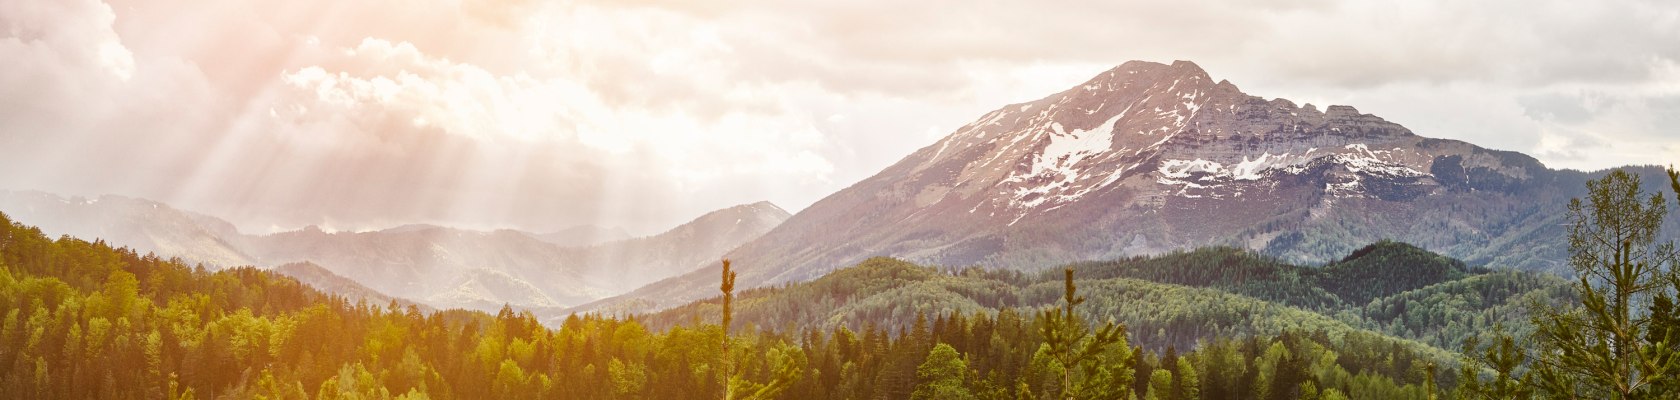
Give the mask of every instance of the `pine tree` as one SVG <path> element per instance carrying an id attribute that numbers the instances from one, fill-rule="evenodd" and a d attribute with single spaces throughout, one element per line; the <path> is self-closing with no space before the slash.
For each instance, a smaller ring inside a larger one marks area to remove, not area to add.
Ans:
<path id="1" fill-rule="evenodd" d="M 915 400 L 962 400 L 975 398 L 965 379 L 968 372 L 967 364 L 950 344 L 939 343 L 929 351 L 925 361 L 917 369 L 917 376 L 920 382 L 910 397 Z"/>
<path id="2" fill-rule="evenodd" d="M 1543 309 L 1536 318 L 1536 334 L 1540 348 L 1536 371 L 1540 386 L 1557 398 L 1673 398 L 1652 391 L 1654 383 L 1680 371 L 1680 357 L 1664 357 L 1680 347 L 1668 342 L 1647 343 L 1643 337 L 1650 324 L 1649 316 L 1636 313 L 1637 306 L 1662 287 L 1661 282 L 1676 259 L 1672 244 L 1656 244 L 1668 205 L 1660 193 L 1644 197 L 1639 176 L 1616 169 L 1601 179 L 1588 182 L 1588 200 L 1573 199 L 1568 206 L 1570 262 L 1578 277 L 1574 287 L 1582 302 L 1575 309 Z"/>
<path id="3" fill-rule="evenodd" d="M 784 343 L 779 343 L 765 352 L 765 360 L 770 368 L 770 380 L 764 384 L 752 382 L 737 374 L 729 382 L 732 399 L 753 400 L 764 400 L 775 399 L 801 379 L 808 363 L 804 352 L 797 347 Z"/>
<path id="4" fill-rule="evenodd" d="M 1434 362 L 1430 362 L 1424 365 L 1425 380 L 1424 385 L 1425 395 L 1427 400 L 1437 400 L 1439 395 L 1440 390 L 1436 382 L 1437 366 Z"/>
<path id="5" fill-rule="evenodd" d="M 1680 309 L 1676 308 L 1674 301 L 1667 293 L 1656 295 L 1649 308 L 1651 324 L 1649 329 L 1646 333 L 1646 343 L 1653 347 L 1661 346 L 1665 344 L 1671 348 L 1680 343 Z M 1680 394 L 1680 377 L 1675 374 L 1670 374 L 1652 383 L 1654 393 L 1661 393 Z M 1672 351 L 1665 353 L 1657 353 L 1661 356 L 1655 360 L 1658 364 L 1672 363 L 1674 358 L 1680 358 L 1680 351 Z M 1675 283 L 1675 290 L 1680 292 L 1680 283 Z"/>
<path id="6" fill-rule="evenodd" d="M 1181 400 L 1201 400 L 1199 376 L 1193 364 L 1189 359 L 1181 358 L 1178 364 L 1178 371 L 1174 376 L 1174 398 Z"/>
<path id="7" fill-rule="evenodd" d="M 1479 345 L 1479 340 L 1473 336 L 1465 340 L 1463 352 L 1466 358 L 1459 375 L 1459 384 L 1454 397 L 1458 399 L 1483 399 L 1518 400 L 1532 398 L 1533 382 L 1530 377 L 1517 371 L 1527 359 L 1523 349 L 1519 348 L 1514 338 L 1497 327 L 1493 341 L 1484 348 Z M 1495 372 L 1491 380 L 1483 380 L 1481 372 L 1485 368 Z"/>
<path id="8" fill-rule="evenodd" d="M 722 262 L 722 276 L 720 290 L 723 294 L 721 324 L 723 332 L 722 355 L 722 372 L 724 393 L 723 398 L 727 400 L 733 399 L 731 380 L 733 375 L 729 356 L 731 352 L 731 338 L 729 330 L 732 320 L 732 309 L 733 291 L 736 274 L 730 270 L 731 262 L 726 257 Z"/>
<path id="9" fill-rule="evenodd" d="M 1155 369 L 1151 374 L 1149 380 L 1149 389 L 1143 398 L 1147 400 L 1180 400 L 1173 396 L 1172 385 L 1174 378 L 1173 374 L 1163 364 L 1163 368 Z"/>
<path id="10" fill-rule="evenodd" d="M 1063 308 L 1043 310 L 1040 332 L 1044 338 L 1049 354 L 1063 365 L 1062 378 L 1062 397 L 1070 399 L 1077 397 L 1110 398 L 1117 396 L 1124 387 L 1116 388 L 1108 384 L 1113 380 L 1105 379 L 1089 379 L 1104 375 L 1103 363 L 1094 362 L 1114 345 L 1124 346 L 1125 327 L 1111 321 L 1106 323 L 1092 335 L 1090 328 L 1074 311 L 1074 307 L 1084 302 L 1084 297 L 1077 295 L 1077 288 L 1073 279 L 1074 270 L 1070 267 L 1065 270 L 1065 287 Z M 1076 368 L 1081 374 L 1081 381 L 1075 382 L 1073 378 Z"/>

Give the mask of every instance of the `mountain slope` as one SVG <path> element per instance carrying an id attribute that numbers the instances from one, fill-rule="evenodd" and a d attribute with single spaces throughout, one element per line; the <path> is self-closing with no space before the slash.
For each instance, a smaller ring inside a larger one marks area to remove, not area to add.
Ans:
<path id="1" fill-rule="evenodd" d="M 807 280 L 873 256 L 893 256 L 925 264 L 1029 269 L 1084 260 L 1098 260 L 1210 246 L 1229 246 L 1257 250 L 1294 262 L 1324 263 L 1379 239 L 1398 239 L 1479 265 L 1548 270 L 1561 270 L 1567 249 L 1557 228 L 1564 202 L 1580 193 L 1585 172 L 1549 170 L 1527 155 L 1481 148 L 1464 142 L 1420 137 L 1406 128 L 1346 106 L 1318 107 L 1247 95 L 1228 81 L 1215 81 L 1193 63 L 1179 61 L 1170 65 L 1133 61 L 1107 71 L 1085 83 L 1036 101 L 1009 105 L 989 113 L 867 179 L 820 200 L 764 236 L 729 253 L 738 262 L 742 287 Z M 713 268 L 661 282 L 589 309 L 628 309 L 623 305 L 668 306 L 704 296 L 718 272 Z"/>
<path id="2" fill-rule="evenodd" d="M 384 293 L 400 293 L 439 307 L 457 307 L 493 311 L 505 303 L 532 309 L 566 307 L 628 291 L 653 281 L 699 268 L 741 243 L 757 237 L 789 217 L 785 211 L 765 201 L 711 212 L 661 234 L 585 247 L 560 247 L 526 233 L 507 230 L 484 232 L 416 224 L 382 231 L 329 233 L 310 229 L 244 238 L 240 246 L 249 250 L 258 262 L 269 264 L 309 260 Z"/>
<path id="3" fill-rule="evenodd" d="M 1323 330 L 1334 335 L 1357 331 L 1382 332 L 1399 338 L 1420 339 L 1439 348 L 1454 348 L 1465 338 L 1498 323 L 1520 330 L 1527 326 L 1526 314 L 1510 312 L 1510 305 L 1532 298 L 1563 299 L 1569 283 L 1545 273 L 1464 269 L 1461 262 L 1400 243 L 1384 242 L 1365 247 L 1345 261 L 1326 267 L 1297 266 L 1247 251 L 1227 248 L 1210 248 L 1159 256 L 1072 265 L 1082 293 L 1087 299 L 1086 317 L 1096 321 L 1114 318 L 1128 326 L 1134 343 L 1157 348 L 1188 348 L 1215 336 L 1239 337 L 1274 334 L 1290 330 Z M 742 324 L 770 328 L 789 326 L 825 331 L 844 326 L 857 331 L 870 324 L 903 327 L 912 325 L 918 313 L 933 317 L 954 312 L 995 314 L 1006 310 L 1021 313 L 1057 304 L 1063 286 L 1060 270 L 1036 273 L 979 269 L 939 270 L 889 258 L 873 258 L 809 282 L 738 292 L 734 318 Z M 715 297 L 640 317 L 650 326 L 657 328 L 716 320 L 720 307 Z M 1341 276 L 1351 273 L 1377 276 L 1407 274 L 1414 276 L 1349 297 L 1339 297 Z M 1485 315 L 1483 309 L 1466 307 L 1470 301 L 1508 313 Z"/>
<path id="4" fill-rule="evenodd" d="M 780 397 L 801 399 L 910 398 L 931 347 L 959 355 L 978 378 L 958 388 L 1011 399 L 1010 387 L 1040 388 L 1036 397 L 1053 397 L 1061 378 L 1045 368 L 1044 340 L 1034 332 L 1045 320 L 1035 313 L 1008 310 L 952 316 L 936 304 L 887 301 L 894 325 L 855 331 L 725 329 L 713 324 L 649 331 L 642 320 L 573 315 L 550 330 L 525 312 L 435 311 L 344 302 L 272 271 L 241 267 L 212 271 L 75 238 L 49 239 L 37 229 L 12 222 L 0 211 L 0 304 L 9 305 L 0 339 L 0 398 L 42 399 L 128 397 L 160 398 L 177 393 L 207 393 L 216 398 L 307 398 L 309 392 L 348 397 L 468 399 L 505 398 L 706 398 L 723 391 L 728 378 L 713 361 L 725 358 L 716 342 L 730 341 L 730 363 L 741 370 L 771 373 L 787 388 Z M 1194 349 L 1134 352 L 1125 340 L 1101 354 L 1104 371 L 1117 371 L 1109 389 L 1127 397 L 1159 397 L 1160 390 L 1141 396 L 1129 389 L 1148 383 L 1146 371 L 1196 371 L 1185 387 L 1213 398 L 1232 398 L 1282 387 L 1318 387 L 1347 393 L 1348 398 L 1425 399 L 1420 365 L 1431 362 L 1451 371 L 1462 356 L 1411 341 L 1358 330 L 1320 315 L 1217 291 L 1123 279 L 1084 282 L 1080 288 L 1109 295 L 1079 308 L 1105 315 L 1192 311 L 1196 317 L 1238 318 L 1234 331 L 1282 331 L 1278 335 L 1215 338 Z M 892 293 L 901 281 L 937 285 L 948 278 L 940 271 L 889 260 L 838 273 L 842 283 L 868 283 Z M 1164 336 L 1140 328 L 1127 335 L 1154 349 Z M 1035 282 L 1031 298 L 1053 302 L 1059 288 Z M 932 317 L 907 326 L 895 314 L 916 316 L 921 310 Z M 1443 389 L 1453 387 L 1452 373 L 1436 380 Z M 607 369 L 590 360 L 613 360 Z"/>
<path id="5" fill-rule="evenodd" d="M 532 235 L 543 241 L 562 246 L 572 247 L 587 246 L 629 239 L 634 237 L 621 228 L 609 228 L 593 225 L 580 225 L 557 231 Z"/>
<path id="6" fill-rule="evenodd" d="M 295 279 L 299 282 L 327 294 L 341 296 L 354 301 L 358 300 L 381 306 L 387 305 L 394 301 L 401 306 L 416 305 L 429 312 L 431 308 L 409 300 L 390 296 L 376 291 L 347 278 L 337 275 L 326 269 L 311 263 L 303 262 L 286 264 L 273 267 L 270 271 Z"/>
<path id="7" fill-rule="evenodd" d="M 789 213 L 765 201 L 711 212 L 661 234 L 584 246 L 559 246 L 544 239 L 542 235 L 513 230 L 479 231 L 420 224 L 367 232 L 325 232 L 315 227 L 266 235 L 245 235 L 224 220 L 175 209 L 153 201 L 106 195 L 97 199 L 67 198 L 39 192 L 0 192 L 0 211 L 40 226 L 49 234 L 103 239 L 113 244 L 217 267 L 249 265 L 273 267 L 305 262 L 324 271 L 301 271 L 300 280 L 324 272 L 354 281 L 368 291 L 403 297 L 441 308 L 455 307 L 494 311 L 506 304 L 534 310 L 567 307 L 628 291 L 654 281 L 700 268 L 742 243 L 758 237 L 789 217 Z"/>
<path id="8" fill-rule="evenodd" d="M 93 240 L 99 239 L 142 252 L 154 253 L 218 267 L 228 267 L 254 264 L 251 257 L 225 240 L 225 233 L 238 231 L 231 225 L 216 218 L 179 210 L 154 201 L 109 195 L 91 199 L 79 197 L 65 197 L 37 191 L 0 191 L 0 209 L 17 220 L 29 222 L 38 226 L 49 235 L 56 237 L 65 235 Z"/>
<path id="9" fill-rule="evenodd" d="M 771 230 L 792 215 L 770 202 L 758 202 L 710 212 L 658 235 L 599 244 L 584 250 L 584 262 L 590 265 L 611 265 L 615 268 L 591 268 L 585 275 L 586 279 L 608 288 L 614 293 L 624 293 L 661 279 L 691 271 L 716 261 L 726 252 Z"/>

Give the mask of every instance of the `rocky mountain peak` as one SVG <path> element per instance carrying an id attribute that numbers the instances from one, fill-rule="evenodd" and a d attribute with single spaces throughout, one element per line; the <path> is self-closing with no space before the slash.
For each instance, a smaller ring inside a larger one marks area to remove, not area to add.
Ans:
<path id="1" fill-rule="evenodd" d="M 1529 156 L 1485 149 L 1460 141 L 1424 138 L 1401 126 L 1345 105 L 1320 106 L 1251 96 L 1190 62 L 1159 63 L 1135 61 L 1121 64 L 1075 86 L 1034 101 L 1007 105 L 984 115 L 873 176 L 814 203 L 768 233 L 731 251 L 746 286 L 810 279 L 831 269 L 881 254 L 938 265 L 1028 268 L 1066 262 L 1158 253 L 1210 245 L 1238 246 L 1296 260 L 1323 262 L 1381 238 L 1393 238 L 1469 256 L 1517 242 L 1547 225 L 1533 195 L 1554 190 L 1555 174 Z M 657 303 L 678 294 L 704 296 L 717 270 L 708 269 L 641 289 L 625 297 Z M 1553 255 L 1537 255 L 1511 262 L 1530 264 Z M 1350 232 L 1351 225 L 1372 228 Z"/>
<path id="2" fill-rule="evenodd" d="M 1135 60 L 1124 63 L 1096 76 L 1081 86 L 1098 84 L 1106 82 L 1135 83 L 1149 83 L 1178 81 L 1183 82 L 1204 82 L 1211 85 L 1217 84 L 1211 78 L 1205 70 L 1193 62 L 1180 60 L 1169 64 Z"/>
<path id="3" fill-rule="evenodd" d="M 915 210 L 910 217 L 955 209 L 1008 227 L 1096 197 L 1128 207 L 1159 208 L 1167 197 L 1224 199 L 1263 190 L 1283 176 L 1318 186 L 1318 190 L 1335 198 L 1360 197 L 1407 198 L 1442 189 L 1433 179 L 1437 159 L 1448 161 L 1444 170 L 1456 171 L 1454 165 L 1495 165 L 1484 169 L 1493 182 L 1523 181 L 1530 162 L 1518 167 L 1497 167 L 1505 162 L 1467 143 L 1423 139 L 1403 127 L 1345 105 L 1319 106 L 1248 95 L 1227 81 L 1214 81 L 1205 70 L 1187 60 L 1166 64 L 1133 60 L 1106 71 L 1079 85 L 1035 101 L 1009 105 L 985 115 L 942 140 L 913 154 L 883 176 L 899 177 L 875 197 L 908 204 Z"/>
<path id="4" fill-rule="evenodd" d="M 768 224 L 772 226 L 781 222 L 792 215 L 781 208 L 767 201 L 738 205 L 705 214 L 688 224 L 709 224 L 721 226 L 729 226 L 742 223 L 748 220 Z"/>
<path id="5" fill-rule="evenodd" d="M 1102 73 L 1080 85 L 1036 101 L 1007 106 L 986 115 L 909 158 L 918 162 L 911 171 L 939 181 L 930 186 L 916 179 L 902 183 L 921 187 L 920 193 L 892 192 L 913 197 L 917 205 L 923 207 L 947 201 L 957 192 L 974 212 L 987 211 L 987 215 L 1007 214 L 1018 220 L 1032 210 L 1049 210 L 1125 184 L 1174 185 L 1191 190 L 1201 185 L 1180 179 L 1207 173 L 1214 179 L 1256 180 L 1271 169 L 1300 168 L 1328 156 L 1331 163 L 1352 164 L 1355 171 L 1385 171 L 1408 176 L 1424 175 L 1434 155 L 1408 149 L 1421 139 L 1405 128 L 1347 106 L 1298 105 L 1286 99 L 1266 99 L 1246 94 L 1227 81 L 1216 82 L 1201 68 L 1188 60 L 1165 64 L 1133 60 Z"/>

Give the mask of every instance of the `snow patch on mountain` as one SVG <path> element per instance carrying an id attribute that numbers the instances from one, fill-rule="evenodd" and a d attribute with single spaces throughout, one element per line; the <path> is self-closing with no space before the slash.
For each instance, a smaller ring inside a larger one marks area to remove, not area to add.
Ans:
<path id="1" fill-rule="evenodd" d="M 1251 160 L 1247 155 L 1243 156 L 1243 161 L 1232 166 L 1231 171 L 1232 178 L 1238 180 L 1258 180 L 1263 176 L 1259 173 L 1270 167 L 1268 161 L 1274 161 L 1274 157 L 1269 152 L 1265 152 L 1260 156 Z M 1287 158 L 1289 154 L 1286 153 L 1277 157 L 1277 162 Z"/>
<path id="2" fill-rule="evenodd" d="M 1365 144 L 1349 144 L 1345 148 L 1355 151 L 1351 153 L 1344 153 L 1335 155 L 1339 162 L 1354 172 L 1375 173 L 1396 176 L 1423 176 L 1427 174 L 1413 168 L 1400 164 L 1387 162 L 1383 158 L 1393 158 L 1395 152 L 1403 152 L 1403 149 L 1383 150 L 1371 151 Z"/>
<path id="3" fill-rule="evenodd" d="M 1002 181 L 1006 183 L 1037 183 L 1014 189 L 1011 205 L 1031 209 L 1050 202 L 1066 202 L 1075 200 L 1090 191 L 1091 187 L 1076 187 L 1083 179 L 1082 172 L 1086 169 L 1082 162 L 1096 159 L 1109 153 L 1113 145 L 1113 127 L 1124 116 L 1123 112 L 1089 130 L 1075 129 L 1069 132 L 1058 122 L 1049 123 L 1048 141 L 1039 153 L 1032 156 L 1033 163 L 1026 172 L 1015 171 Z M 1115 179 L 1106 179 L 1103 181 L 1111 183 Z M 1111 171 L 1116 175 L 1120 171 Z"/>
<path id="4" fill-rule="evenodd" d="M 1358 174 L 1350 176 L 1348 180 L 1339 182 L 1326 182 L 1324 192 L 1338 198 L 1357 197 L 1364 197 L 1360 190 L 1361 186 L 1361 178 Z"/>
<path id="5" fill-rule="evenodd" d="M 1275 154 L 1264 152 L 1255 158 L 1244 154 L 1241 161 L 1229 165 L 1199 158 L 1190 160 L 1170 159 L 1161 161 L 1157 169 L 1157 183 L 1177 187 L 1173 194 L 1183 197 L 1202 197 L 1187 192 L 1192 189 L 1210 189 L 1222 187 L 1222 183 L 1244 181 L 1260 181 L 1272 173 L 1299 174 L 1306 172 L 1310 166 L 1321 162 L 1339 165 L 1351 174 L 1342 180 L 1326 184 L 1325 192 L 1338 197 L 1359 197 L 1361 188 L 1361 176 L 1422 177 L 1428 175 L 1402 161 L 1404 149 L 1372 150 L 1365 144 L 1348 144 L 1338 152 L 1323 153 L 1314 147 L 1299 155 L 1289 153 Z"/>
<path id="6" fill-rule="evenodd" d="M 1194 174 L 1228 175 L 1223 165 L 1219 163 L 1198 158 L 1194 160 L 1169 160 L 1163 161 L 1159 170 L 1162 176 L 1169 178 L 1187 178 Z"/>

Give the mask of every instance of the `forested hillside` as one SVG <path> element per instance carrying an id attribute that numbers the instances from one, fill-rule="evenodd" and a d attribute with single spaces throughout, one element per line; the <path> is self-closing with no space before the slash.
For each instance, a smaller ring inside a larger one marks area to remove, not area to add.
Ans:
<path id="1" fill-rule="evenodd" d="M 0 398 L 324 398 L 478 398 L 977 399 L 1046 398 L 1159 399 L 1386 399 L 1579 397 L 1664 398 L 1680 391 L 1680 320 L 1672 296 L 1680 284 L 1673 247 L 1655 242 L 1668 207 L 1660 194 L 1644 198 L 1638 177 L 1617 171 L 1590 183 L 1591 199 L 1572 202 L 1568 211 L 1579 279 L 1475 268 L 1403 243 L 1378 241 L 1324 266 L 1294 265 L 1241 249 L 1217 248 L 1067 266 L 1057 273 L 934 268 L 878 257 L 807 283 L 733 293 L 734 275 L 724 261 L 719 297 L 654 314 L 614 317 L 575 315 L 546 327 L 530 312 L 423 311 L 414 305 L 352 303 L 277 273 L 248 267 L 216 271 L 72 237 L 51 238 L 0 213 Z M 1680 193 L 1680 173 L 1673 173 L 1671 184 Z"/>
<path id="2" fill-rule="evenodd" d="M 886 317 L 858 328 L 812 325 L 787 330 L 767 324 L 737 330 L 729 339 L 730 358 L 723 358 L 724 329 L 714 323 L 667 324 L 665 329 L 649 330 L 636 318 L 573 317 L 551 330 L 527 313 L 421 312 L 418 308 L 356 304 L 323 294 L 282 275 L 245 267 L 215 272 L 68 236 L 54 240 L 0 215 L 0 303 L 7 307 L 0 325 L 0 398 L 716 398 L 728 387 L 773 398 L 903 398 L 942 387 L 983 399 L 1062 393 L 1061 365 L 1042 336 L 1045 316 L 1026 308 L 987 312 L 1001 303 L 910 312 L 903 327 Z M 1346 327 L 1314 313 L 1255 302 L 1251 309 L 1226 309 L 1225 313 L 1250 313 L 1266 334 L 1208 340 L 1194 351 L 1144 349 L 1121 341 L 1100 351 L 1102 379 L 1083 382 L 1081 388 L 1153 398 L 1294 398 L 1310 393 L 1368 398 L 1423 398 L 1426 362 L 1442 358 L 1437 350 Z M 977 298 L 991 281 L 1012 287 L 1035 280 L 1016 273 L 946 275 L 938 271 L 883 259 L 838 272 L 834 278 L 866 285 L 897 284 L 857 275 L 880 274 L 970 282 Z M 1085 282 L 1087 293 L 1116 293 L 1209 304 L 1231 303 L 1242 297 L 1215 290 L 1120 279 Z M 1059 291 L 1047 282 L 999 301 L 1039 304 Z M 1129 312 L 1118 303 L 1099 300 L 1084 308 L 1103 314 Z M 869 289 L 914 294 L 926 285 Z M 935 289 L 928 296 L 952 296 Z"/>
<path id="3" fill-rule="evenodd" d="M 1456 349 L 1465 338 L 1499 325 L 1525 332 L 1529 316 L 1521 310 L 1530 300 L 1570 301 L 1565 280 L 1541 273 L 1466 268 L 1463 263 L 1403 243 L 1383 241 L 1361 249 L 1328 266 L 1299 266 L 1238 248 L 1209 248 L 1160 256 L 1073 264 L 1080 285 L 1091 288 L 1084 317 L 1096 320 L 1116 319 L 1131 328 L 1132 342 L 1157 351 L 1173 345 L 1184 349 L 1213 336 L 1240 337 L 1307 331 L 1383 333 L 1440 349 Z M 1031 310 L 1053 305 L 1060 291 L 1060 271 L 1033 273 L 979 269 L 943 270 L 878 257 L 811 282 L 742 293 L 736 312 L 737 321 L 770 328 L 799 327 L 858 328 L 871 323 L 886 326 L 908 326 L 921 314 L 951 312 L 995 314 L 1004 309 Z M 719 307 L 715 298 L 647 316 L 645 322 L 654 327 L 677 326 L 699 320 L 716 322 Z"/>

